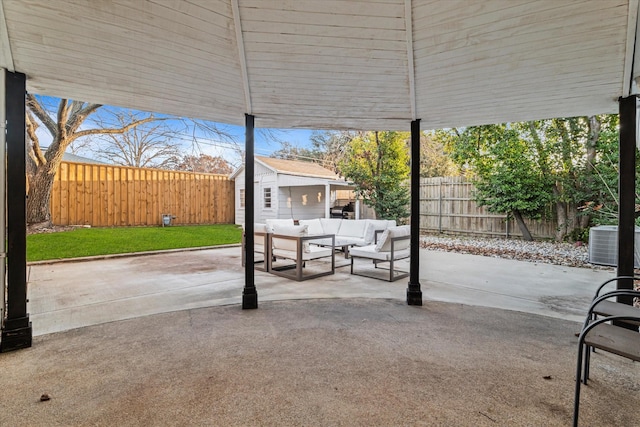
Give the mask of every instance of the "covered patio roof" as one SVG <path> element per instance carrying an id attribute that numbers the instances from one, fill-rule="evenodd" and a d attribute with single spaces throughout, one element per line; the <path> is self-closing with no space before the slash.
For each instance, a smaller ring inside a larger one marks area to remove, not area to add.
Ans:
<path id="1" fill-rule="evenodd" d="M 383 130 L 411 130 L 411 159 L 420 159 L 420 127 L 427 129 L 620 112 L 620 167 L 618 276 L 633 275 L 635 162 L 637 115 L 636 77 L 640 75 L 640 48 L 636 48 L 639 0 L 101 0 L 0 0 L 0 124 L 6 137 L 6 179 L 0 190 L 7 190 L 7 302 L 3 322 L 0 352 L 31 346 L 31 326 L 27 310 L 26 276 L 25 145 L 25 90 L 34 93 L 246 126 L 246 266 L 242 308 L 258 308 L 253 265 L 253 227 L 254 127 L 287 128 Z M 411 161 L 411 269 L 407 292 L 407 304 L 422 305 L 419 277 L 419 162 Z M 5 247 L 0 243 L 0 271 L 4 268 Z M 4 209 L 0 209 L 0 224 L 4 224 Z M 630 288 L 633 281 L 627 280 L 622 286 Z"/>
<path id="2" fill-rule="evenodd" d="M 630 94 L 639 0 L 365 0 L 183 0 L 124 0 L 102 1 L 66 0 L 0 0 L 0 68 L 25 73 L 29 92 L 241 125 L 245 114 L 255 115 L 255 127 L 384 130 L 407 130 L 411 120 L 420 118 L 425 129 L 617 112 L 617 98 Z"/>

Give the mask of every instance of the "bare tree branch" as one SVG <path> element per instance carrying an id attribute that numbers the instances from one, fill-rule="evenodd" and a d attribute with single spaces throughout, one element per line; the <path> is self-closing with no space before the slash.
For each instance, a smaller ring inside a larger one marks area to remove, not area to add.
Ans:
<path id="1" fill-rule="evenodd" d="M 29 155 L 35 163 L 36 167 L 47 162 L 41 150 L 38 137 L 36 131 L 39 126 L 37 122 L 34 119 L 31 113 L 28 110 L 26 113 L 26 124 L 27 132 L 28 136 L 32 143 L 29 151 Z"/>
<path id="2" fill-rule="evenodd" d="M 139 126 L 140 124 L 144 124 L 144 120 L 136 120 L 136 114 L 129 112 L 114 112 L 113 116 L 118 123 L 123 125 L 123 129 L 131 128 L 124 132 L 101 133 L 101 142 L 94 151 L 99 157 L 121 165 L 140 167 L 174 167 L 181 157 L 180 150 L 180 142 L 175 138 L 176 131 L 161 123 Z M 163 118 L 154 120 L 154 122 L 168 120 Z M 129 122 L 138 126 L 125 126 Z"/>
<path id="3" fill-rule="evenodd" d="M 43 108 L 33 94 L 28 93 L 26 97 L 27 99 L 27 106 L 45 126 L 52 136 L 56 137 L 57 131 L 57 127 L 55 122 Z"/>
<path id="4" fill-rule="evenodd" d="M 87 104 L 85 107 L 85 103 L 78 101 L 74 101 L 74 106 L 72 114 L 70 116 L 67 127 L 68 127 L 70 133 L 75 133 L 80 125 L 83 123 L 87 116 L 93 113 L 98 109 L 102 107 L 102 104 Z"/>
<path id="5" fill-rule="evenodd" d="M 105 134 L 122 134 L 138 126 L 149 122 L 161 120 L 166 120 L 162 118 L 156 118 L 152 116 L 147 118 L 135 121 L 121 128 L 117 128 L 91 129 L 80 131 L 70 137 L 74 139 L 90 135 Z"/>
<path id="6" fill-rule="evenodd" d="M 57 126 L 58 132 L 57 134 L 59 139 L 66 139 L 68 133 L 66 125 L 68 120 L 69 108 L 69 104 L 67 99 L 62 99 L 59 105 L 57 116 Z"/>

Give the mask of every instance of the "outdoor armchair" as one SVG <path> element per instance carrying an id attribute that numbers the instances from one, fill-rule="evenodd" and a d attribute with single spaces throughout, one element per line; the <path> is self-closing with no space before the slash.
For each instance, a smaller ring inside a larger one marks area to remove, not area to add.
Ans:
<path id="1" fill-rule="evenodd" d="M 254 226 L 254 254 L 259 254 L 254 260 L 255 269 L 262 271 L 268 271 L 268 264 L 267 260 L 270 256 L 269 235 L 265 224 L 257 223 Z M 242 266 L 245 266 L 246 262 L 246 234 L 243 229 L 242 238 Z"/>
<path id="2" fill-rule="evenodd" d="M 268 259 L 268 271 L 275 275 L 299 281 L 307 280 L 335 273 L 335 254 L 333 248 L 335 236 L 327 234 L 323 235 L 307 235 L 307 225 L 302 226 L 273 226 L 273 233 L 269 235 L 271 255 Z M 315 241 L 327 239 L 331 242 L 331 246 L 325 247 L 309 244 Z M 293 260 L 294 264 L 274 266 L 274 264 L 278 259 Z M 324 261 L 318 261 L 322 258 L 330 258 L 330 262 Z"/>
<path id="3" fill-rule="evenodd" d="M 396 261 L 402 260 L 410 257 L 410 226 L 400 226 L 398 227 L 390 227 L 383 232 L 376 244 L 360 247 L 354 247 L 350 249 L 351 265 L 351 274 L 367 277 L 387 280 L 392 282 L 408 276 L 410 272 L 402 270 L 396 268 Z M 378 269 L 380 264 L 389 263 L 388 279 L 386 275 L 382 276 L 379 273 L 361 269 L 356 272 L 356 264 L 362 264 L 362 259 L 366 262 L 372 261 L 374 269 Z"/>

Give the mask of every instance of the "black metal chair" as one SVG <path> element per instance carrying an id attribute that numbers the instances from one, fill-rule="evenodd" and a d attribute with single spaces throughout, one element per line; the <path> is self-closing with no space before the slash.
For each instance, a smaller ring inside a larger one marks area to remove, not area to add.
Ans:
<path id="1" fill-rule="evenodd" d="M 587 313 L 582 329 L 579 336 L 574 405 L 573 427 L 578 426 L 581 383 L 587 384 L 588 379 L 591 354 L 596 348 L 635 361 L 640 361 L 640 334 L 637 329 L 640 324 L 640 310 L 629 305 L 611 301 L 609 299 L 621 296 L 635 297 L 640 298 L 640 291 L 628 290 L 616 290 L 600 294 L 602 290 L 607 284 L 623 280 L 640 280 L 638 277 L 626 276 L 621 276 L 606 281 L 598 288 Z M 625 327 L 623 323 L 634 328 Z"/>

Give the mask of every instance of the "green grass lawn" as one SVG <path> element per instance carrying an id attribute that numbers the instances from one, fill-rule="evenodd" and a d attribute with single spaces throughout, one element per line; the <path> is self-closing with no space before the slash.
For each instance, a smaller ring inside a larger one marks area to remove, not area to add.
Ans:
<path id="1" fill-rule="evenodd" d="M 218 225 L 151 227 L 93 228 L 81 228 L 69 231 L 28 235 L 27 240 L 27 261 L 33 261 L 57 259 L 159 250 L 198 247 L 240 243 L 242 231 L 238 226 L 226 224 Z"/>

